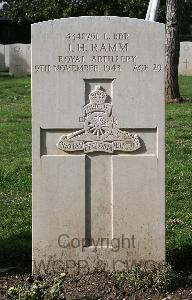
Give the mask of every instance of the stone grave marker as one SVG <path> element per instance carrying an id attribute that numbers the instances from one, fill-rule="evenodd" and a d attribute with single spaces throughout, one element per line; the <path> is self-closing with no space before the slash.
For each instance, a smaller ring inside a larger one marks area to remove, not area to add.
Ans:
<path id="1" fill-rule="evenodd" d="M 27 74 L 27 65 L 26 48 L 26 44 L 14 44 L 10 45 L 10 62 L 9 71 L 10 75 L 12 75 L 16 77 L 26 76 Z"/>
<path id="2" fill-rule="evenodd" d="M 0 45 L 0 71 L 5 71 L 6 67 L 5 66 L 5 45 L 1 44 Z"/>
<path id="3" fill-rule="evenodd" d="M 31 74 L 31 44 L 27 44 L 26 46 L 26 50 L 27 64 L 27 70 L 28 74 Z"/>
<path id="4" fill-rule="evenodd" d="M 10 50 L 10 45 L 8 44 L 6 45 L 5 46 L 5 63 L 7 70 L 9 68 L 10 58 L 10 52 L 9 54 Z"/>
<path id="5" fill-rule="evenodd" d="M 180 45 L 180 50 L 179 67 L 179 74 L 181 75 L 192 76 L 192 42 L 181 42 Z"/>
<path id="6" fill-rule="evenodd" d="M 113 17 L 79 17 L 43 22 L 32 25 L 32 103 L 33 125 L 33 273 L 58 271 L 79 272 L 87 272 L 101 267 L 113 271 L 129 269 L 133 264 L 151 261 L 159 262 L 165 259 L 164 196 L 164 25 L 137 19 Z"/>

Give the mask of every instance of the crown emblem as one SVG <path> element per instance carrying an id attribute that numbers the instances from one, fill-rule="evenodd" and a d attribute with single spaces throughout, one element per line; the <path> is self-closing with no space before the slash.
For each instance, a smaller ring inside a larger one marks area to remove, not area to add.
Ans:
<path id="1" fill-rule="evenodd" d="M 124 152 L 134 151 L 140 148 L 141 146 L 139 139 L 136 134 L 134 134 L 124 131 L 120 130 L 117 126 L 116 118 L 112 114 L 112 104 L 106 101 L 108 96 L 106 92 L 104 92 L 100 85 L 96 85 L 93 91 L 90 92 L 89 97 L 90 102 L 84 106 L 85 116 L 81 117 L 81 122 L 83 122 L 83 128 L 75 132 L 65 135 L 61 136 L 61 137 L 57 144 L 57 147 L 62 150 L 67 152 L 74 151 L 84 151 L 84 153 L 95 152 L 95 151 L 111 153 L 115 151 L 126 151 Z"/>
<path id="2" fill-rule="evenodd" d="M 95 88 L 95 90 L 90 93 L 89 96 L 90 103 L 94 104 L 94 103 L 98 104 L 102 104 L 106 101 L 107 97 L 107 95 L 103 90 L 102 92 L 101 87 L 100 85 L 96 85 Z"/>
<path id="3" fill-rule="evenodd" d="M 110 115 L 112 107 L 112 106 L 110 103 L 106 103 L 107 97 L 108 96 L 107 93 L 102 90 L 100 85 L 96 85 L 94 89 L 89 95 L 89 97 L 90 103 L 84 106 L 85 113 L 88 115 L 91 113 L 96 112 L 104 112 L 108 115 Z"/>

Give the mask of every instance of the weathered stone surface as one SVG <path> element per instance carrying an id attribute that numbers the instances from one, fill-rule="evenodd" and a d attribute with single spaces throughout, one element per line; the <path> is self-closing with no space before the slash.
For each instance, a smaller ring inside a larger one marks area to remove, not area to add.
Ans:
<path id="1" fill-rule="evenodd" d="M 9 68 L 10 60 L 10 52 L 9 54 L 10 50 L 10 45 L 8 44 L 6 45 L 5 46 L 5 63 L 7 70 Z"/>
<path id="2" fill-rule="evenodd" d="M 25 76 L 27 75 L 27 65 L 26 48 L 26 44 L 14 44 L 10 45 L 10 62 L 9 71 L 10 75 L 12 75 L 16 77 Z"/>
<path id="3" fill-rule="evenodd" d="M 26 46 L 26 50 L 27 64 L 27 70 L 28 74 L 31 74 L 31 44 L 27 44 Z"/>
<path id="4" fill-rule="evenodd" d="M 152 260 L 159 262 L 165 259 L 164 208 L 164 25 L 136 19 L 113 17 L 80 17 L 48 21 L 32 25 L 32 102 L 33 124 L 33 271 L 38 272 L 66 270 L 70 272 L 81 271 L 85 272 L 104 266 L 110 270 L 120 270 L 130 268 L 133 263 Z"/>
<path id="5" fill-rule="evenodd" d="M 0 45 L 0 71 L 4 71 L 6 69 L 5 64 L 5 45 L 1 44 Z"/>
<path id="6" fill-rule="evenodd" d="M 192 42 L 181 42 L 180 45 L 180 50 L 179 67 L 179 74 L 181 75 L 192 76 Z"/>

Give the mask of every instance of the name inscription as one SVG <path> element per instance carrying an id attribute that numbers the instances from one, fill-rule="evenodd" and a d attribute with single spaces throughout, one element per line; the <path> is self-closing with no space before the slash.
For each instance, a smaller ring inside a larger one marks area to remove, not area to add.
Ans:
<path id="1" fill-rule="evenodd" d="M 142 62 L 140 57 L 134 53 L 133 54 L 131 48 L 132 39 L 130 34 L 126 32 L 110 33 L 67 33 L 65 37 L 65 46 L 63 50 L 64 53 L 57 56 L 54 64 L 39 64 L 34 66 L 35 73 L 42 72 L 107 72 L 105 73 L 113 72 L 118 73 L 122 71 L 124 67 L 128 67 L 134 72 L 158 72 L 162 71 L 162 63 L 156 62 L 150 65 Z"/>

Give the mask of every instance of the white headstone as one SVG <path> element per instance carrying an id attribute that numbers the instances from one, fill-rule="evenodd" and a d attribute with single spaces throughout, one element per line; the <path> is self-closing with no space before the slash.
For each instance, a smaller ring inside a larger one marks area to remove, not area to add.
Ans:
<path id="1" fill-rule="evenodd" d="M 5 66 L 5 45 L 1 44 L 0 45 L 0 71 L 5 71 L 6 67 Z"/>
<path id="2" fill-rule="evenodd" d="M 6 68 L 9 68 L 10 56 L 10 45 L 5 45 L 5 62 Z"/>
<path id="3" fill-rule="evenodd" d="M 33 273 L 66 270 L 70 272 L 82 271 L 86 272 L 104 265 L 106 269 L 116 271 L 130 268 L 134 262 L 140 263 L 152 260 L 158 262 L 165 259 L 164 198 L 164 25 L 136 19 L 113 17 L 78 17 L 44 22 L 32 25 L 32 102 L 33 124 Z"/>
<path id="4" fill-rule="evenodd" d="M 180 45 L 180 50 L 179 67 L 179 74 L 181 75 L 192 76 L 192 42 L 181 42 Z"/>
<path id="5" fill-rule="evenodd" d="M 31 44 L 27 44 L 26 46 L 26 50 L 27 64 L 27 70 L 28 74 L 31 74 Z"/>
<path id="6" fill-rule="evenodd" d="M 15 77 L 26 76 L 27 74 L 27 65 L 26 48 L 26 44 L 14 44 L 10 45 L 10 64 L 9 71 L 10 75 L 14 75 Z"/>

